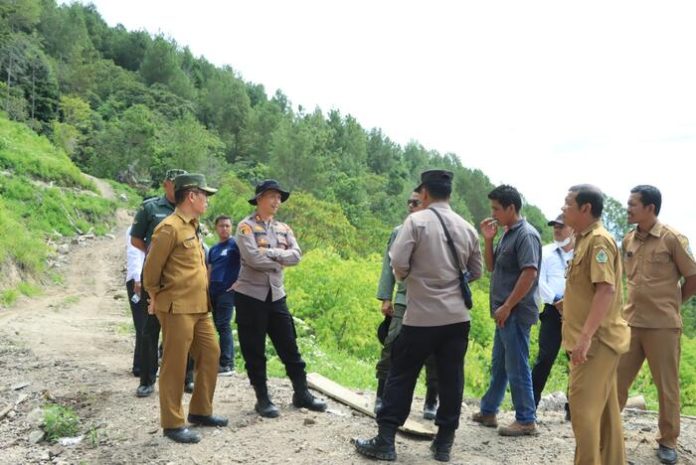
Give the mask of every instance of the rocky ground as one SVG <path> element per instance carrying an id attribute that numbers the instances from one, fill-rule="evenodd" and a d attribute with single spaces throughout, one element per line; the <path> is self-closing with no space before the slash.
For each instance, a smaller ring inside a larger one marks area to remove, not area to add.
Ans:
<path id="1" fill-rule="evenodd" d="M 258 417 L 253 411 L 254 397 L 244 375 L 220 378 L 215 399 L 216 413 L 229 417 L 231 426 L 220 429 L 200 429 L 204 439 L 197 445 L 178 445 L 164 438 L 158 424 L 158 396 L 139 400 L 134 396 L 138 382 L 129 372 L 133 341 L 123 279 L 124 248 L 123 235 L 129 216 L 119 211 L 119 226 L 112 237 L 86 239 L 71 245 L 62 266 L 64 282 L 46 289 L 38 298 L 21 300 L 13 309 L 0 311 L 0 417 L 0 464 L 52 463 L 149 464 L 354 464 L 374 463 L 355 454 L 350 438 L 370 436 L 376 431 L 373 420 L 330 400 L 328 412 L 321 414 L 295 409 L 290 405 L 291 389 L 288 380 L 271 380 L 271 392 L 281 410 L 281 418 L 269 420 Z M 512 439 L 499 437 L 494 430 L 478 426 L 468 419 L 475 406 L 474 402 L 464 406 L 461 424 L 454 447 L 452 464 L 572 464 L 574 445 L 572 431 L 561 412 L 547 411 L 540 414 L 540 436 L 533 438 Z M 51 443 L 42 438 L 40 406 L 54 402 L 74 408 L 81 420 L 82 439 L 75 446 Z M 624 415 L 628 455 L 637 464 L 654 464 L 656 417 L 648 413 Z M 428 441 L 400 435 L 397 440 L 399 464 L 435 463 L 429 457 Z M 696 420 L 685 419 L 682 424 L 681 464 L 696 464 Z M 501 421 L 512 421 L 513 413 L 505 412 Z M 414 406 L 423 405 L 418 399 Z"/>

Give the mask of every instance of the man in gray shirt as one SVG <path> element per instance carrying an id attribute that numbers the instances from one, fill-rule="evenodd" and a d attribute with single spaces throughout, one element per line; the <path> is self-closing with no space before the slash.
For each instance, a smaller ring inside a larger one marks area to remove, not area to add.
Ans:
<path id="1" fill-rule="evenodd" d="M 360 454 L 382 460 L 396 460 L 394 441 L 397 428 L 405 422 L 408 416 L 418 375 L 426 359 L 431 355 L 435 355 L 439 380 L 440 405 L 436 414 L 435 423 L 440 428 L 431 446 L 434 459 L 448 462 L 455 431 L 459 425 L 464 380 L 463 365 L 468 343 L 470 317 L 460 285 L 460 277 L 464 271 L 470 274 L 470 281 L 481 277 L 482 262 L 477 233 L 471 225 L 450 208 L 449 199 L 452 189 L 452 172 L 441 170 L 430 170 L 421 174 L 421 185 L 416 189 L 420 194 L 424 209 L 409 215 L 391 248 L 390 254 L 395 277 L 406 282 L 408 301 L 401 332 L 392 349 L 392 364 L 384 391 L 383 406 L 377 415 L 379 433 L 375 438 L 355 440 L 355 447 Z M 452 239 L 454 252 L 449 247 L 443 223 Z"/>
<path id="2" fill-rule="evenodd" d="M 481 221 L 481 228 L 485 243 L 485 257 L 487 269 L 492 273 L 490 284 L 490 315 L 497 321 L 492 354 L 491 378 L 489 387 L 480 404 L 480 412 L 473 414 L 473 420 L 489 427 L 497 427 L 496 415 L 504 397 L 509 380 L 512 402 L 516 412 L 516 419 L 511 425 L 499 427 L 498 434 L 505 436 L 534 435 L 538 433 L 536 426 L 535 407 L 530 369 L 528 364 L 531 326 L 538 320 L 538 307 L 535 300 L 542 254 L 540 234 L 520 214 L 522 202 L 520 193 L 512 186 L 500 185 L 488 194 L 491 205 L 492 217 Z M 502 225 L 506 230 L 494 250 L 493 243 L 498 231 L 498 225 Z"/>

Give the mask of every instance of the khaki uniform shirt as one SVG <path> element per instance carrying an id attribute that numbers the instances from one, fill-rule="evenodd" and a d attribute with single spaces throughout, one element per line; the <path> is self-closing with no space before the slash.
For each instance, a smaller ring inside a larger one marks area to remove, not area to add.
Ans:
<path id="1" fill-rule="evenodd" d="M 167 217 L 155 228 L 143 271 L 143 285 L 148 294 L 156 296 L 155 311 L 165 313 L 206 313 L 211 308 L 208 293 L 208 282 L 204 251 L 197 233 L 198 223 L 196 219 L 185 216 L 180 210 L 176 209 L 173 214 Z"/>
<path id="2" fill-rule="evenodd" d="M 238 279 L 233 286 L 234 291 L 265 302 L 269 292 L 273 302 L 285 297 L 283 267 L 297 265 L 301 258 L 301 250 L 290 227 L 283 223 L 273 219 L 265 223 L 255 212 L 240 222 L 237 229 L 236 240 L 241 255 L 241 267 Z"/>
<path id="3" fill-rule="evenodd" d="M 568 351 L 573 350 L 582 332 L 583 327 L 590 311 L 595 292 L 595 285 L 599 283 L 607 283 L 614 286 L 615 293 L 608 312 L 593 337 L 606 345 L 619 355 L 628 351 L 630 339 L 630 332 L 626 322 L 622 317 L 622 275 L 621 258 L 616 244 L 612 236 L 598 220 L 578 235 L 573 258 L 568 268 L 565 293 L 562 332 L 562 346 Z"/>
<path id="4" fill-rule="evenodd" d="M 624 315 L 630 326 L 645 328 L 682 328 L 680 309 L 682 303 L 680 282 L 681 278 L 696 275 L 696 263 L 690 251 L 687 238 L 669 226 L 657 222 L 649 232 L 645 233 L 638 232 L 637 228 L 629 232 L 623 240 L 623 257 L 627 280 L 627 300 L 624 310 Z"/>
<path id="5" fill-rule="evenodd" d="M 403 325 L 427 327 L 447 325 L 469 321 L 471 316 L 465 305 L 460 286 L 458 266 L 449 248 L 443 228 L 436 214 L 427 208 L 408 216 L 390 249 L 391 262 L 397 279 L 405 280 L 408 298 L 408 303 Z M 453 211 L 447 202 L 437 202 L 430 205 L 440 213 L 447 227 L 459 257 L 459 261 L 471 275 L 470 280 L 475 280 L 481 276 L 482 268 L 482 259 L 477 232 L 467 221 Z"/>

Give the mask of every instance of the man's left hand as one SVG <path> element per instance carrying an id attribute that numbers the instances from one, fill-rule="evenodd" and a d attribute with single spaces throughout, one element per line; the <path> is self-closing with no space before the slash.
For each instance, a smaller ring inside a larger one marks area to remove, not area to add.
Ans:
<path id="1" fill-rule="evenodd" d="M 512 309 L 506 304 L 503 304 L 495 310 L 494 314 L 494 318 L 498 327 L 503 328 L 507 319 L 509 318 Z"/>
<path id="2" fill-rule="evenodd" d="M 585 363 L 587 360 L 587 355 L 591 346 L 592 342 L 591 338 L 581 336 L 572 351 L 571 356 L 571 363 L 574 365 L 579 365 Z"/>
<path id="3" fill-rule="evenodd" d="M 155 314 L 155 297 L 156 296 L 152 295 L 149 300 L 148 303 L 148 314 L 153 315 Z"/>

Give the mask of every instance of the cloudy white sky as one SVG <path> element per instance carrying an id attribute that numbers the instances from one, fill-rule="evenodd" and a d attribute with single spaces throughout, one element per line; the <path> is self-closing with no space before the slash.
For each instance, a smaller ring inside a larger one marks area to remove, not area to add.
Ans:
<path id="1" fill-rule="evenodd" d="M 568 186 L 583 182 L 593 183 L 624 203 L 632 186 L 648 182 L 663 190 L 663 219 L 696 240 L 696 202 L 692 201 L 696 142 L 696 6 L 693 2 L 599 1 L 570 2 L 500 1 L 489 2 L 358 0 L 344 1 L 260 1 L 92 0 L 108 24 L 166 34 L 217 65 L 229 64 L 247 80 L 263 84 L 270 95 L 280 87 L 293 103 L 308 108 L 337 109 L 355 116 L 365 128 L 380 127 L 392 139 L 402 144 L 415 139 L 428 148 L 457 154 L 465 166 L 482 169 L 494 182 L 514 184 L 549 217 L 556 217 Z"/>

